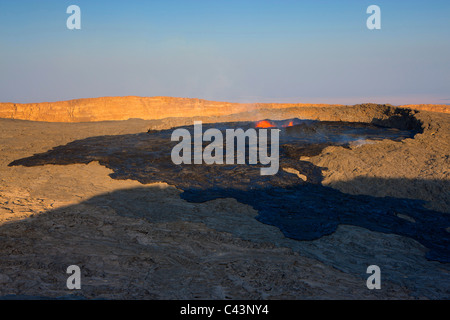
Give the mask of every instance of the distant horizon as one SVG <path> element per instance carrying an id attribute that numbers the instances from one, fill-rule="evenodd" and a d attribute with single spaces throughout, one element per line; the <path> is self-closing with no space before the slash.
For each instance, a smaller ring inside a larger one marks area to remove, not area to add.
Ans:
<path id="1" fill-rule="evenodd" d="M 249 100 L 237 101 L 221 99 L 214 100 L 197 97 L 169 96 L 158 95 L 152 96 L 126 95 L 121 96 L 101 96 L 89 97 L 73 98 L 61 100 L 43 101 L 22 102 L 10 101 L 0 101 L 0 103 L 8 104 L 31 104 L 54 103 L 71 101 L 92 99 L 113 98 L 163 98 L 184 99 L 201 100 L 205 101 L 229 103 L 244 104 L 313 104 L 336 105 L 348 105 L 373 104 L 397 106 L 412 105 L 450 105 L 450 103 L 438 102 L 437 103 L 431 102 L 406 102 L 398 103 L 386 102 L 390 100 L 383 101 L 373 101 L 368 99 L 347 103 L 341 101 L 349 101 L 344 99 L 322 99 L 318 98 L 313 101 L 303 100 L 301 98 L 295 99 L 291 98 L 274 100 L 276 99 L 267 99 L 263 101 L 259 100 Z M 333 100 L 337 100 L 342 102 L 333 102 Z"/>

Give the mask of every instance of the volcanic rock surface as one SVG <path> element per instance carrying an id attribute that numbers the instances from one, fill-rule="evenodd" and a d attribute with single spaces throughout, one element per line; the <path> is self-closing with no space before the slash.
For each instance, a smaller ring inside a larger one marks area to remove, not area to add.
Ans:
<path id="1" fill-rule="evenodd" d="M 241 112 L 220 116 L 204 115 L 192 118 L 176 118 L 88 123 L 45 123 L 6 119 L 0 120 L 0 257 L 0 296 L 12 297 L 23 296 L 93 298 L 208 299 L 290 299 L 325 298 L 363 299 L 409 298 L 434 299 L 449 298 L 449 265 L 444 258 L 448 256 L 449 170 L 450 115 L 375 105 L 346 107 L 294 107 Z M 267 181 L 260 180 L 259 171 L 249 166 L 237 167 L 243 175 L 233 180 L 220 166 L 182 167 L 177 171 L 163 157 L 173 144 L 164 142 L 173 127 L 192 126 L 194 119 L 206 123 L 239 123 L 247 125 L 261 119 L 283 120 L 292 118 L 317 120 L 311 126 L 285 129 L 317 138 L 318 129 L 355 121 L 366 129 L 373 126 L 392 132 L 414 132 L 410 135 L 373 139 L 362 137 L 340 141 L 321 140 L 301 145 L 289 139 L 282 140 L 280 173 Z M 83 276 L 83 289 L 75 293 L 66 289 L 66 267 L 73 264 L 80 265 Z M 365 283 L 367 266 L 377 264 L 382 269 L 382 290 L 368 290 Z"/>

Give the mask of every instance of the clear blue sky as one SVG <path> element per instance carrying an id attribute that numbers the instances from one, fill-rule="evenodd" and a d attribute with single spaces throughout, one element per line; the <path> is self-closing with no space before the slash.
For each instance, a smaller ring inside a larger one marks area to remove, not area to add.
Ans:
<path id="1" fill-rule="evenodd" d="M 167 0 L 155 1 L 133 0 L 126 1 L 74 0 L 0 0 L 0 102 L 40 102 L 104 96 L 170 96 L 241 102 L 302 102 L 347 103 L 373 102 L 399 104 L 404 103 L 450 103 L 450 1 L 356 0 L 309 0 L 303 1 L 273 0 Z M 381 7 L 383 29 L 371 31 L 366 28 L 366 8 L 373 3 Z M 73 4 L 80 6 L 82 13 L 81 30 L 70 31 L 66 27 L 67 7 Z"/>

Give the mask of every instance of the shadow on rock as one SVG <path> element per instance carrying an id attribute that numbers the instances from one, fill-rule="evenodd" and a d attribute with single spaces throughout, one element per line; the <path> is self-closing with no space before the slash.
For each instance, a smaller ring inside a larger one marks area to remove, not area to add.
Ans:
<path id="1" fill-rule="evenodd" d="M 308 162 L 299 161 L 299 157 L 317 154 L 329 145 L 340 145 L 345 147 L 346 143 L 363 138 L 400 140 L 415 134 L 368 124 L 356 123 L 308 121 L 295 119 L 296 126 L 281 129 L 280 142 L 281 146 L 280 168 L 294 169 L 306 178 L 301 179 L 296 175 L 283 170 L 272 176 L 260 176 L 260 165 L 175 165 L 171 159 L 171 150 L 176 143 L 171 141 L 171 130 L 129 135 L 94 137 L 76 141 L 41 154 L 14 161 L 10 166 L 64 165 L 96 161 L 114 171 L 111 177 L 117 179 L 133 179 L 142 183 L 165 182 L 185 191 L 182 198 L 192 202 L 202 202 L 219 198 L 233 198 L 256 209 L 259 213 L 257 219 L 261 222 L 278 227 L 286 237 L 299 240 L 313 240 L 333 233 L 340 223 L 363 227 L 373 231 L 397 234 L 415 239 L 428 248 L 427 258 L 443 262 L 450 262 L 449 249 L 450 245 L 449 234 L 446 230 L 450 225 L 448 215 L 425 209 L 420 201 L 404 199 L 349 195 L 320 185 L 322 178 L 321 169 Z M 207 124 L 204 128 L 218 128 L 223 131 L 229 128 L 254 128 L 255 122 L 240 122 L 236 123 Z M 140 210 L 130 210 L 140 215 Z M 194 126 L 184 127 L 192 131 Z M 366 183 L 376 183 L 375 179 Z"/>

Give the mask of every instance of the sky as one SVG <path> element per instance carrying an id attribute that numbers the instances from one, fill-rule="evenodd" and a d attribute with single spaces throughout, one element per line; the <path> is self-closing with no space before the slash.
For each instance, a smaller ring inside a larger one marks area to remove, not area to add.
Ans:
<path id="1" fill-rule="evenodd" d="M 450 1 L 389 0 L 191 0 L 129 1 L 71 0 L 0 0 L 0 101 L 20 103 L 55 101 L 106 96 L 170 96 L 234 102 L 279 102 L 355 104 L 368 102 L 398 104 L 431 103 L 450 104 Z M 65 23 L 70 16 L 66 11 L 71 4 L 81 8 L 81 30 L 69 30 Z M 381 30 L 369 30 L 365 24 L 370 15 L 366 11 L 371 4 L 381 8 Z"/>

